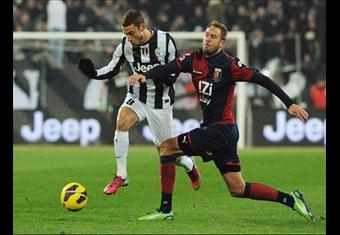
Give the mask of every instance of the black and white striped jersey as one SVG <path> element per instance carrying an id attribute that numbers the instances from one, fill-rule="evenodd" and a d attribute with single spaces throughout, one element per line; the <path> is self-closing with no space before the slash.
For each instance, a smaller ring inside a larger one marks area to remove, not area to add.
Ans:
<path id="1" fill-rule="evenodd" d="M 121 42 L 116 48 L 111 61 L 108 65 L 97 70 L 97 75 L 96 79 L 100 80 L 113 78 L 117 74 L 118 74 L 124 62 L 128 62 L 133 72 L 138 73 L 144 73 L 156 66 L 166 64 L 176 58 L 177 54 L 176 46 L 174 40 L 169 33 L 159 30 L 153 30 L 153 34 L 149 41 L 139 46 L 134 48 L 125 36 Z M 147 82 L 142 84 L 138 83 L 134 86 L 128 85 L 127 92 L 130 92 L 134 98 L 138 98 L 140 101 L 153 108 L 161 109 L 170 107 L 174 101 L 174 86 L 173 84 L 169 86 L 159 82 L 155 83 L 151 78 Z"/>

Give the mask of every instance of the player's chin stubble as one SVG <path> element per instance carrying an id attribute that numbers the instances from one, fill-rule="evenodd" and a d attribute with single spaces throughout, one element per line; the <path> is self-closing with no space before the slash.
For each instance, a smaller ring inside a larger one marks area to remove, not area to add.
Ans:
<path id="1" fill-rule="evenodd" d="M 209 56 L 213 55 L 217 52 L 219 48 L 213 48 L 209 49 L 205 47 L 204 49 L 203 47 L 203 51 L 205 55 Z"/>

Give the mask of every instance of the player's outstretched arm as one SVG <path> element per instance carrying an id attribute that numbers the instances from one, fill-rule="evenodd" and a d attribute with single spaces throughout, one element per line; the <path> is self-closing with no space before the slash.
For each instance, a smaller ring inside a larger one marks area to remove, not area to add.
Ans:
<path id="1" fill-rule="evenodd" d="M 95 69 L 93 64 L 91 60 L 88 58 L 83 58 L 79 60 L 78 67 L 87 77 L 92 79 L 99 80 L 103 80 L 110 79 L 117 75 L 120 71 L 121 66 L 126 60 L 125 56 L 123 52 L 123 48 L 122 43 L 120 43 L 114 52 L 111 60 L 108 65 L 105 66 L 97 70 Z"/>
<path id="2" fill-rule="evenodd" d="M 284 103 L 287 108 L 288 109 L 294 102 L 279 86 L 268 77 L 259 72 L 255 70 L 254 71 L 252 77 L 249 81 L 250 82 L 256 83 L 264 87 L 269 90 L 269 91 L 275 95 Z"/>
<path id="3" fill-rule="evenodd" d="M 145 75 L 135 73 L 131 76 L 130 76 L 128 80 L 131 85 L 134 85 L 138 82 L 142 82 L 140 83 L 146 82 L 146 79 L 152 79 L 156 81 L 168 84 L 174 83 L 177 77 L 175 76 L 169 76 L 172 74 L 182 72 L 182 70 L 177 67 L 175 60 L 165 65 L 160 65 L 155 67 L 144 74 Z"/>
<path id="4" fill-rule="evenodd" d="M 89 78 L 95 78 L 97 76 L 97 72 L 94 68 L 93 62 L 88 58 L 81 58 L 78 63 L 78 68 Z"/>
<path id="5" fill-rule="evenodd" d="M 309 116 L 308 112 L 303 108 L 300 106 L 296 104 L 292 104 L 288 109 L 288 112 L 292 115 L 296 116 L 297 117 L 303 121 L 307 120 Z"/>
<path id="6" fill-rule="evenodd" d="M 250 81 L 258 84 L 266 88 L 278 97 L 286 106 L 290 114 L 295 116 L 304 121 L 308 119 L 309 115 L 306 110 L 305 110 L 300 106 L 294 103 L 286 93 L 275 83 L 269 78 L 261 73 L 254 71 L 253 77 Z"/>

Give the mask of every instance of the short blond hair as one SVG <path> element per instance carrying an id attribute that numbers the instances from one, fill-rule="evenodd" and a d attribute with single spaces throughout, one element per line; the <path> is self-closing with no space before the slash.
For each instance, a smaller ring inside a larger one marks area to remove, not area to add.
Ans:
<path id="1" fill-rule="evenodd" d="M 221 34 L 221 38 L 222 40 L 226 40 L 227 34 L 227 27 L 223 24 L 217 21 L 213 21 L 205 28 L 208 28 L 212 26 L 213 26 L 220 29 Z"/>

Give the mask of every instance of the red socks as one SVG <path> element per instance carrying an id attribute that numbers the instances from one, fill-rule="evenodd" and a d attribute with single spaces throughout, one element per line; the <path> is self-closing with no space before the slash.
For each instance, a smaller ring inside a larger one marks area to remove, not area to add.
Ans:
<path id="1" fill-rule="evenodd" d="M 162 193 L 171 194 L 172 194 L 174 187 L 175 177 L 176 171 L 176 167 L 175 163 L 171 162 L 169 162 L 160 165 L 161 183 L 161 189 Z"/>
<path id="2" fill-rule="evenodd" d="M 278 190 L 275 189 L 270 187 L 263 184 L 257 183 L 248 183 L 247 181 L 244 193 L 244 197 L 258 200 L 277 201 L 278 194 Z"/>
<path id="3" fill-rule="evenodd" d="M 172 195 L 174 187 L 176 170 L 176 166 L 175 162 L 176 158 L 167 156 L 161 156 L 160 160 L 161 160 L 160 170 L 161 180 L 161 191 L 162 195 L 160 207 L 159 210 L 165 213 L 169 213 L 172 209 Z"/>

